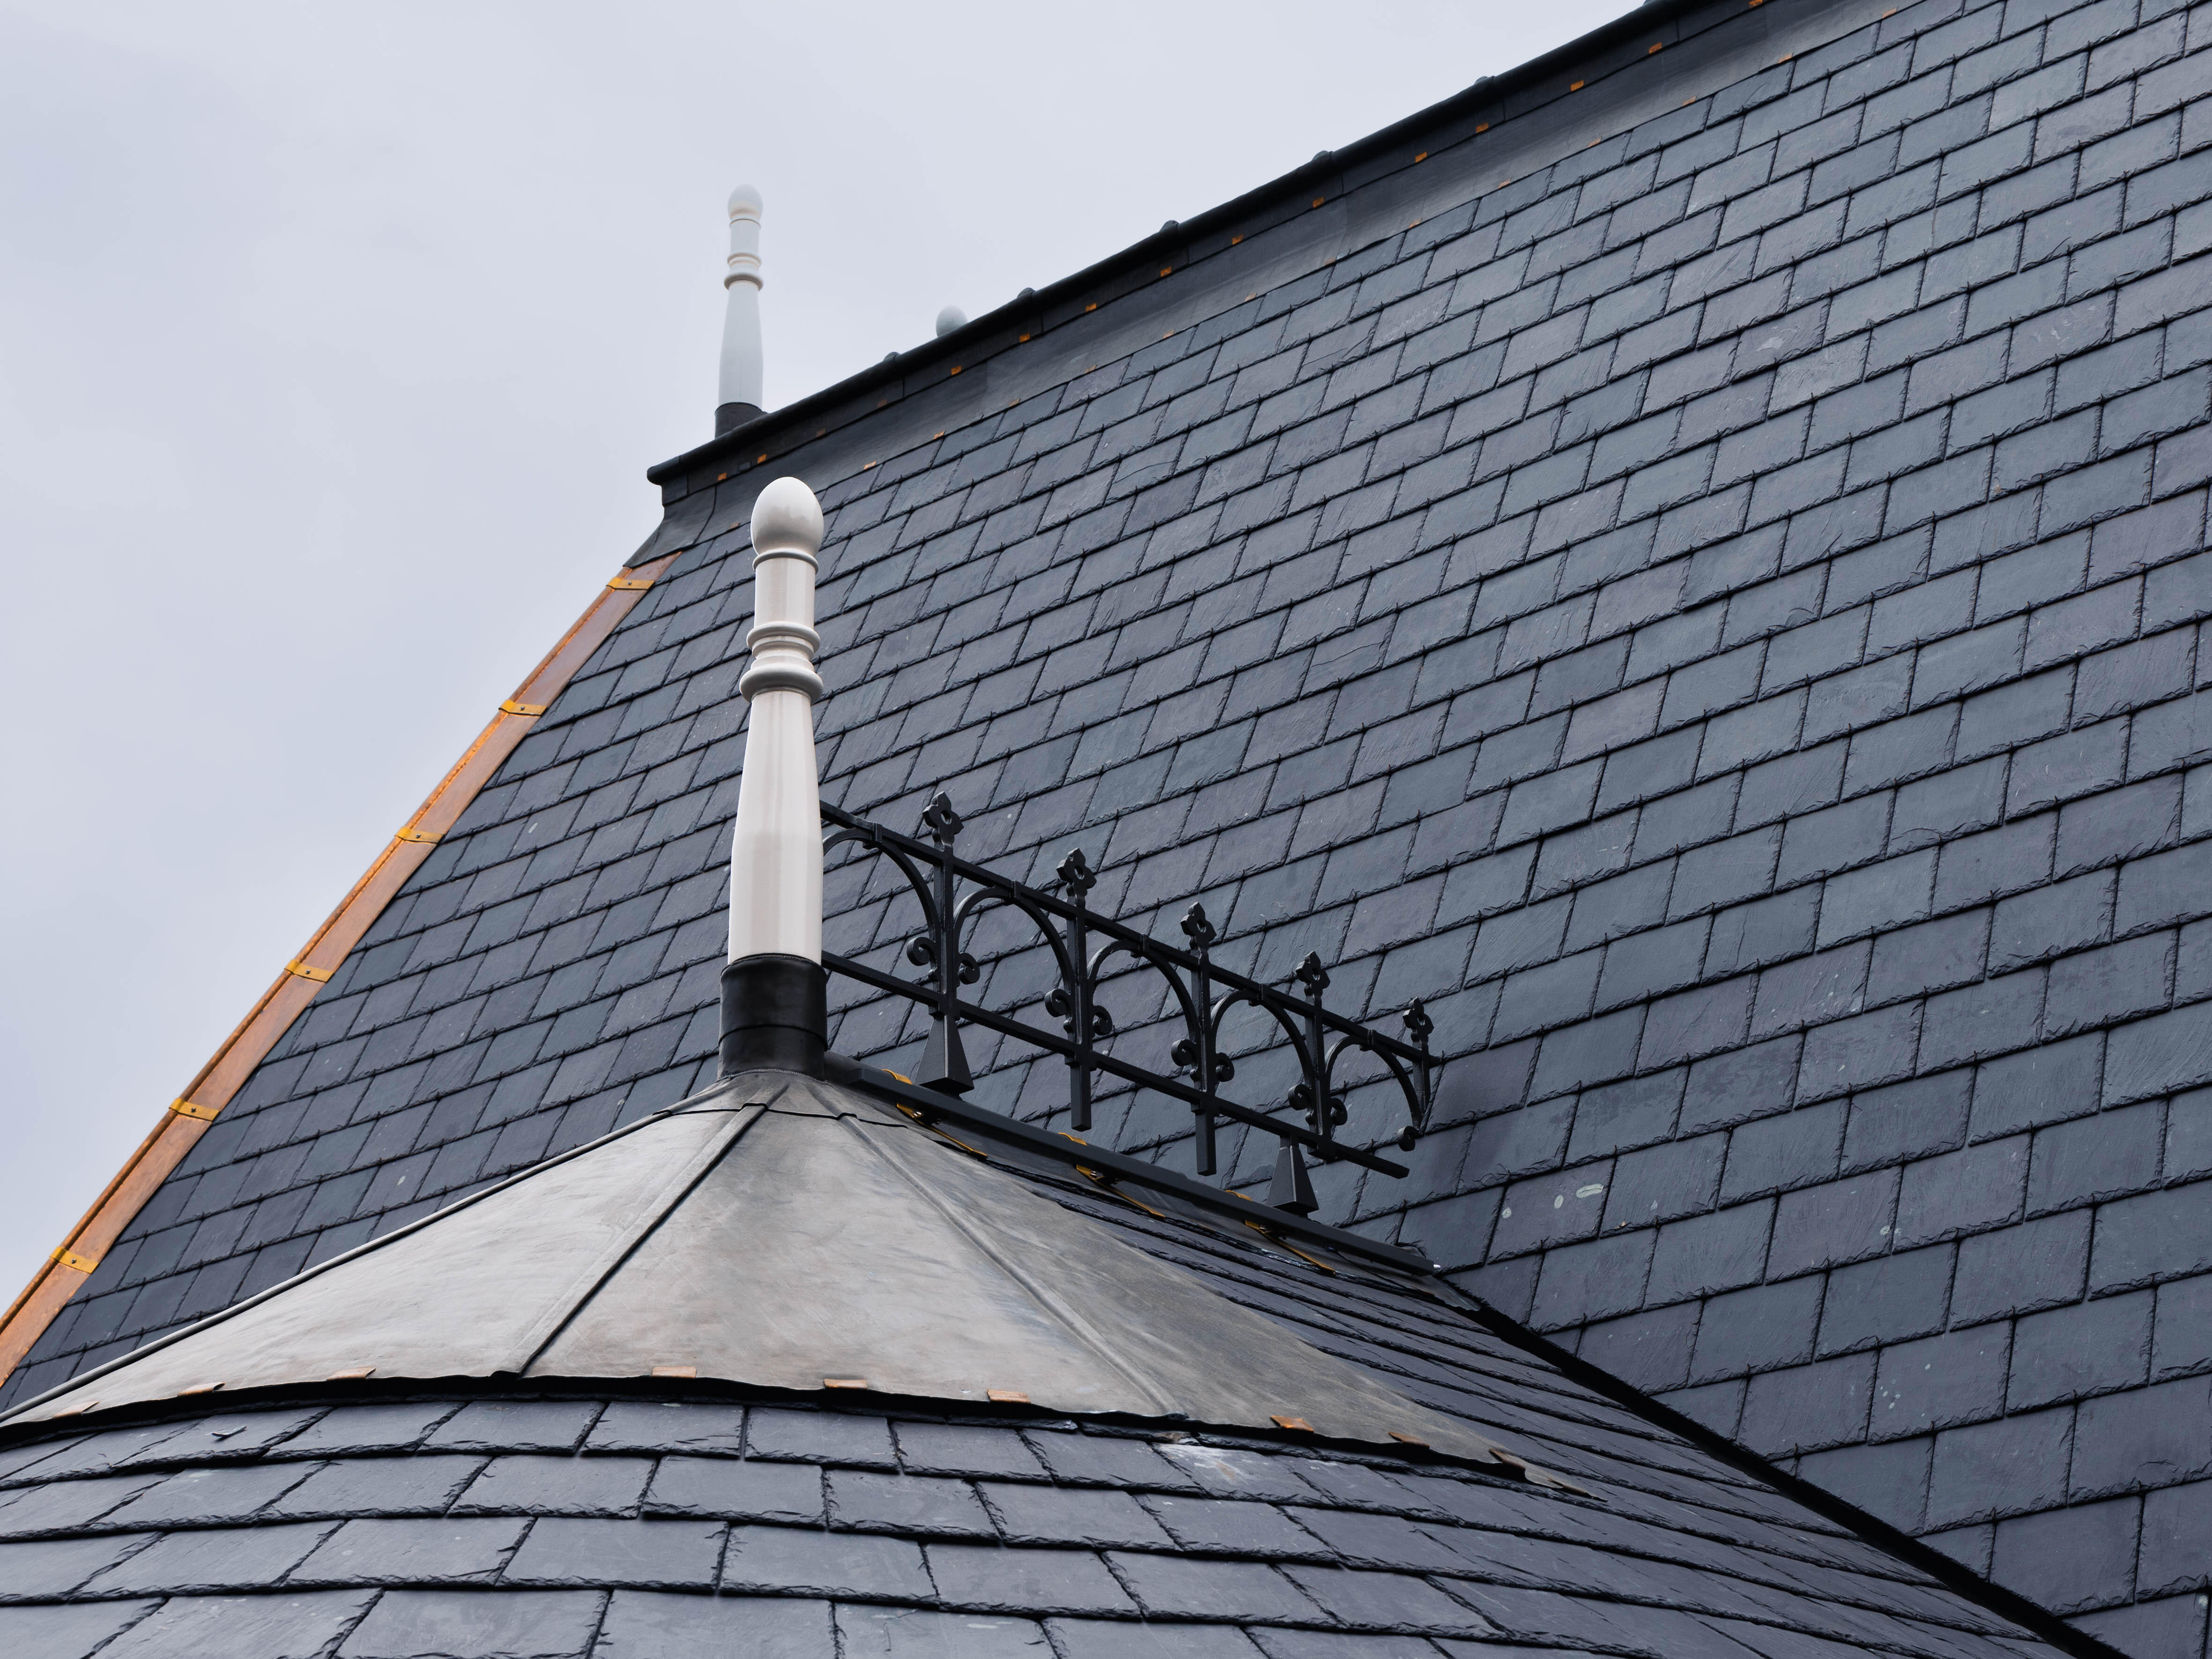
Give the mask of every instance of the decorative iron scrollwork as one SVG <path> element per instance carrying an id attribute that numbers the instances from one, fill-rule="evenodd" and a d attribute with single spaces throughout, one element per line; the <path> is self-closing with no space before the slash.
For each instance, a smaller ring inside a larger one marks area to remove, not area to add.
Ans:
<path id="1" fill-rule="evenodd" d="M 1428 1119 L 1438 1066 L 1429 1049 L 1433 1022 L 1418 999 L 1401 1012 L 1405 1041 L 1328 1009 L 1322 998 L 1331 978 L 1317 954 L 1310 952 L 1288 977 L 1303 995 L 1225 969 L 1212 959 L 1219 932 L 1197 902 L 1180 920 L 1187 948 L 1170 946 L 1090 909 L 1087 901 L 1100 876 L 1079 848 L 1062 858 L 1048 886 L 1034 889 L 959 857 L 956 843 L 965 822 L 940 792 L 921 814 L 927 840 L 903 835 L 824 805 L 825 851 L 848 843 L 890 860 L 920 907 L 922 925 L 907 939 L 903 956 L 922 975 L 913 980 L 824 951 L 823 966 L 854 981 L 927 1005 L 932 1025 L 917 1082 L 957 1096 L 975 1085 L 960 1030 L 963 1024 L 984 1028 L 1063 1057 L 1068 1066 L 1070 1125 L 1079 1133 L 1091 1128 L 1093 1078 L 1100 1073 L 1182 1101 L 1194 1113 L 1198 1171 L 1217 1174 L 1218 1124 L 1237 1122 L 1276 1136 L 1282 1145 L 1274 1189 L 1293 1206 L 1311 1205 L 1301 1152 L 1403 1176 L 1403 1165 L 1340 1138 L 1350 1115 L 1338 1070 L 1347 1050 L 1376 1056 L 1399 1086 L 1408 1121 L 1386 1145 L 1410 1152 Z M 962 998 L 959 988 L 978 983 L 982 967 L 963 945 L 979 915 L 996 907 L 1020 912 L 1051 954 L 1055 978 L 1040 1001 L 1058 1030 L 1034 1024 Z M 1271 1017 L 1295 1053 L 1300 1078 L 1281 1104 L 1287 1116 L 1230 1101 L 1218 1091 L 1237 1074 L 1234 1060 L 1221 1051 L 1224 1019 L 1240 1006 Z M 1170 1048 L 1172 1074 L 1141 1067 L 1101 1046 L 1121 1029 L 1097 994 L 1109 976 L 1148 969 L 1161 978 L 1184 1030 Z"/>

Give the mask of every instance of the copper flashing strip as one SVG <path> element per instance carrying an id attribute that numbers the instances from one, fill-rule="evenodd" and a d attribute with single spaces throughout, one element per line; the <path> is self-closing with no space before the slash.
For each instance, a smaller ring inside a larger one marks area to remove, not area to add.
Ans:
<path id="1" fill-rule="evenodd" d="M 12 1372 L 124 1230 L 250 1077 L 387 906 L 548 708 L 678 556 L 671 553 L 618 573 L 527 678 L 311 938 L 206 1063 L 0 1319 L 0 1382 Z"/>

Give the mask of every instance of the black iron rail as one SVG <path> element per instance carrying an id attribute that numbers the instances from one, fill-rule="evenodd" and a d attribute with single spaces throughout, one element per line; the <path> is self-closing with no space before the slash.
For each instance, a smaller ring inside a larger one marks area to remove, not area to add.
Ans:
<path id="1" fill-rule="evenodd" d="M 1090 908 L 1085 900 L 1099 878 L 1079 848 L 1060 861 L 1050 886 L 1034 889 L 957 855 L 957 839 L 964 823 L 942 793 L 923 811 L 924 841 L 824 805 L 825 852 L 848 843 L 890 860 L 921 909 L 922 926 L 908 936 L 903 956 L 924 972 L 919 981 L 828 951 L 823 966 L 861 983 L 927 1005 L 932 1020 L 919 1085 L 957 1097 L 974 1086 L 959 1026 L 974 1024 L 1061 1056 L 1068 1063 L 1070 1121 L 1078 1132 L 1091 1128 L 1092 1077 L 1103 1073 L 1178 1100 L 1194 1111 L 1200 1173 L 1217 1173 L 1216 1124 L 1225 1120 L 1275 1135 L 1282 1144 L 1273 1203 L 1311 1207 L 1299 1150 L 1399 1177 L 1406 1167 L 1337 1136 L 1349 1115 L 1335 1073 L 1349 1050 L 1376 1056 L 1399 1087 L 1408 1116 L 1394 1145 L 1409 1151 L 1427 1120 L 1438 1066 L 1428 1047 L 1433 1024 L 1418 999 L 1400 1012 L 1407 1041 L 1325 1006 L 1328 973 L 1310 952 L 1291 975 L 1303 995 L 1225 969 L 1211 959 L 1218 932 L 1197 903 L 1181 920 L 1188 950 L 1168 945 Z M 978 917 L 997 907 L 1019 911 L 1052 954 L 1056 973 L 1042 1006 L 1061 1026 L 1058 1033 L 970 1001 L 959 994 L 982 972 L 964 941 Z M 1271 1017 L 1297 1058 L 1300 1079 L 1283 1103 L 1303 1124 L 1225 1098 L 1218 1087 L 1235 1075 L 1235 1062 L 1221 1053 L 1222 1021 L 1239 1006 Z M 1098 992 L 1104 979 L 1147 969 L 1164 981 L 1185 1030 L 1170 1050 L 1176 1075 L 1135 1065 L 1101 1046 L 1117 1029 Z"/>

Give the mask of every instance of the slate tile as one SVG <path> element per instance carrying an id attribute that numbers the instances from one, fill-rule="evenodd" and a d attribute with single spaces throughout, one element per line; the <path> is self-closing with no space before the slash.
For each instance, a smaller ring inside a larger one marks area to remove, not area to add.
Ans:
<path id="1" fill-rule="evenodd" d="M 865 1468 L 896 1467 L 889 1425 L 881 1419 L 848 1413 L 755 1407 L 750 1412 L 747 1426 L 747 1447 L 752 1455 L 777 1460 L 803 1461 Z"/>
<path id="2" fill-rule="evenodd" d="M 351 1459 L 321 1465 L 275 1501 L 269 1513 L 287 1516 L 441 1515 L 482 1468 L 484 1461 L 477 1455 L 428 1455 Z"/>
<path id="3" fill-rule="evenodd" d="M 462 1519 L 353 1518 L 334 1530 L 326 1524 L 276 1529 L 304 1534 L 321 1542 L 293 1574 L 292 1582 L 304 1583 L 490 1583 L 531 1523 L 520 1517 Z"/>
<path id="4" fill-rule="evenodd" d="M 678 1519 L 621 1520 L 549 1517 L 536 1522 L 501 1574 L 502 1583 L 587 1588 L 618 1584 L 648 1587 L 713 1588 L 721 1556 L 725 1529 L 719 1522 Z"/>
<path id="5" fill-rule="evenodd" d="M 659 1460 L 642 1502 L 647 1513 L 759 1520 L 787 1524 L 817 1522 L 824 1514 L 821 1472 L 812 1465 L 672 1456 Z"/>
<path id="6" fill-rule="evenodd" d="M 938 1543 L 928 1547 L 930 1571 L 944 1600 L 955 1606 L 989 1611 L 1112 1613 L 1129 1610 L 1131 1600 L 1097 1555 L 1088 1551 L 1005 1547 Z"/>
<path id="7" fill-rule="evenodd" d="M 144 1618 L 155 1604 L 149 1601 L 104 1602 L 8 1606 L 0 1607 L 0 1639 L 7 1643 L 9 1651 L 31 1659 L 82 1659 L 119 1631 Z M 143 1655 L 149 1650 L 142 1646 L 138 1650 Z"/>
<path id="8" fill-rule="evenodd" d="M 141 1620 L 117 1643 L 100 1650 L 118 1655 L 167 1655 L 172 1659 L 228 1659 L 241 1651 L 270 1656 L 270 1659 L 309 1659 L 322 1653 L 368 1607 L 374 1590 L 324 1590 L 308 1595 L 227 1595 L 172 1599 L 149 1620 Z M 80 1609 L 80 1613 L 106 1613 L 106 1625 L 143 1612 L 143 1603 Z M 68 1652 L 89 1652 L 88 1645 Z"/>
<path id="9" fill-rule="evenodd" d="M 2212 1500 L 2212 1484 L 2198 1482 L 2153 1492 L 2142 1501 L 2139 1557 L 2136 1564 L 2137 1592 L 2148 1595 L 2196 1589 L 2207 1577 L 2194 1541 L 2203 1535 L 2208 1500 Z"/>
<path id="10" fill-rule="evenodd" d="M 1431 1632 L 1487 1634 L 1493 1626 L 1425 1580 L 1403 1574 L 1358 1571 L 1333 1567 L 1292 1566 L 1284 1571 L 1310 1596 L 1334 1617 L 1351 1626 L 1412 1627 Z"/>
<path id="11" fill-rule="evenodd" d="M 320 1413 L 312 1409 L 264 1413 L 218 1413 L 171 1434 L 130 1455 L 133 1463 L 201 1458 L 211 1462 L 234 1462 L 253 1457 L 293 1439 L 303 1426 L 313 1422 Z"/>
<path id="12" fill-rule="evenodd" d="M 2153 1296 L 2143 1291 L 2060 1308 L 2021 1320 L 2016 1328 L 2010 1407 L 2015 1410 L 2108 1392 L 2143 1382 L 2151 1346 Z"/>
<path id="13" fill-rule="evenodd" d="M 2063 1408 L 2007 1418 L 1998 1421 L 1945 1431 L 1937 1436 L 1931 1473 L 1926 1525 L 1934 1527 L 2049 1509 L 2064 1500 L 2064 1473 L 2072 1437 L 2073 1413 Z"/>
<path id="14" fill-rule="evenodd" d="M 1846 1447 L 1807 1455 L 1799 1461 L 1796 1473 L 1895 1526 L 1917 1531 L 1924 1510 L 1933 1443 L 1931 1438 Z"/>
<path id="15" fill-rule="evenodd" d="M 1997 1224 L 2020 1214 L 2028 1171 L 2030 1144 L 2026 1137 L 2017 1137 L 1976 1145 L 1905 1166 L 1900 1187 L 1895 1237 L 1898 1247 L 1905 1249 Z"/>
<path id="16" fill-rule="evenodd" d="M 933 1598 L 919 1545 L 904 1539 L 775 1527 L 740 1525 L 732 1528 L 721 1571 L 723 1591 L 921 1601 Z"/>
<path id="17" fill-rule="evenodd" d="M 145 1534 L 118 1534 L 0 1544 L 0 1571 L 11 1595 L 15 1597 L 56 1596 L 66 1594 L 148 1543 Z"/>
<path id="18" fill-rule="evenodd" d="M 2079 1409 L 2069 1495 L 2077 1498 L 2170 1484 L 2202 1475 L 2212 1463 L 2202 1444 L 2203 1431 L 2212 1402 L 2207 1379 L 2192 1377 L 2086 1401 Z"/>
<path id="19" fill-rule="evenodd" d="M 1620 1158 L 1615 1161 L 1612 1187 L 1607 1198 L 1604 1225 L 1607 1230 L 1666 1221 L 1697 1212 L 1711 1203 L 1717 1188 L 1725 1154 L 1725 1136 L 1707 1134 L 1661 1144 Z"/>
<path id="20" fill-rule="evenodd" d="M 2164 1114 L 2156 1103 L 2121 1109 L 2043 1130 L 2037 1135 L 2029 1187 L 2029 1208 L 2035 1213 L 2141 1191 L 2155 1182 L 2164 1132 Z"/>
<path id="21" fill-rule="evenodd" d="M 1768 1274 L 1778 1277 L 1866 1258 L 1887 1249 L 1893 1231 L 1899 1172 L 1887 1169 L 1783 1194 L 1778 1205 L 1775 1229 L 1768 1261 Z"/>
<path id="22" fill-rule="evenodd" d="M 890 1474 L 855 1471 L 836 1471 L 829 1474 L 830 1514 L 836 1525 L 867 1530 L 993 1536 L 993 1522 L 968 1482 L 947 1478 Z"/>
<path id="23" fill-rule="evenodd" d="M 1668 1224 L 1661 1232 L 1645 1295 L 1652 1305 L 1732 1288 L 1755 1280 L 1762 1272 L 1772 1215 L 1771 1201 L 1753 1203 Z"/>
<path id="24" fill-rule="evenodd" d="M 0 1536 L 16 1538 L 82 1529 L 167 1477 L 155 1473 L 142 1472 L 109 1478 L 54 1482 L 17 1490 L 0 1508 Z"/>
<path id="25" fill-rule="evenodd" d="M 1874 1355 L 1863 1354 L 1767 1372 L 1753 1378 L 1746 1394 L 1740 1437 L 1747 1444 L 1770 1455 L 1856 1442 L 1864 1437 L 1875 1369 Z"/>
<path id="26" fill-rule="evenodd" d="M 1150 1621 L 1140 1623 L 1054 1618 L 1046 1623 L 1067 1659 L 1257 1659 L 1261 1651 L 1237 1628 L 1231 1625 Z"/>
<path id="27" fill-rule="evenodd" d="M 1822 1283 L 1816 1276 L 1753 1287 L 1710 1298 L 1698 1323 L 1695 1355 L 1690 1371 L 1691 1379 L 1702 1382 L 1807 1362 L 1812 1358 Z"/>
<path id="28" fill-rule="evenodd" d="M 1832 1271 L 1823 1307 L 1819 1348 L 1822 1354 L 1832 1354 L 1924 1334 L 1942 1326 L 1952 1276 L 1953 1250 L 1941 1245 L 1883 1257 Z"/>
<path id="29" fill-rule="evenodd" d="M 516 1456 L 493 1459 L 462 1495 L 453 1512 L 461 1514 L 556 1514 L 615 1516 L 635 1513 L 653 1465 L 647 1460 L 632 1457 L 568 1458 Z"/>
<path id="30" fill-rule="evenodd" d="M 447 1590 L 401 1589 L 386 1592 L 338 1650 L 343 1659 L 416 1659 L 425 1654 L 494 1652 L 516 1659 L 568 1659 L 586 1653 L 607 1600 L 604 1591 L 535 1590 L 492 1594 Z"/>
<path id="31" fill-rule="evenodd" d="M 1518 1315 L 1540 1329 L 1556 1329 L 1627 1312 L 1637 1308 L 1649 1274 L 1656 1236 L 1647 1231 L 1553 1247 L 1542 1255 L 1533 1304 Z"/>
<path id="32" fill-rule="evenodd" d="M 1686 1380 L 1700 1312 L 1698 1304 L 1686 1303 L 1588 1326 L 1582 1331 L 1577 1352 L 1611 1373 L 1649 1392 L 1680 1388 Z"/>
<path id="33" fill-rule="evenodd" d="M 1002 1535 L 1011 1542 L 1027 1544 L 1071 1544 L 1097 1547 L 1166 1547 L 1171 1542 L 1157 1522 L 1127 1492 L 1006 1483 L 985 1483 L 978 1489 L 998 1521 Z"/>
<path id="34" fill-rule="evenodd" d="M 531 1451 L 567 1452 L 579 1445 L 602 1409 L 598 1402 L 574 1401 L 480 1401 L 470 1402 L 439 1425 L 423 1443 L 438 1450 Z"/>
<path id="35" fill-rule="evenodd" d="M 1101 1484 L 1143 1489 L 1172 1489 L 1191 1486 L 1189 1476 L 1159 1456 L 1145 1442 L 1117 1436 L 1073 1434 L 1046 1430 L 1033 1430 L 1024 1436 L 1060 1483 Z"/>
<path id="36" fill-rule="evenodd" d="M 586 1450 L 738 1454 L 743 1445 L 744 1407 L 708 1402 L 618 1401 L 610 1403 L 586 1441 Z"/>
<path id="37" fill-rule="evenodd" d="M 1328 1550 L 1279 1510 L 1265 1504 L 1161 1495 L 1145 1499 L 1146 1507 L 1180 1546 L 1196 1550 L 1277 1559 L 1308 1556 L 1326 1559 Z"/>
<path id="38" fill-rule="evenodd" d="M 1106 1558 L 1147 1617 L 1183 1617 L 1243 1623 L 1312 1622 L 1316 1604 L 1279 1571 L 1261 1563 L 1116 1553 Z"/>
<path id="39" fill-rule="evenodd" d="M 616 1590 L 609 1601 L 592 1652 L 597 1659 L 714 1659 L 741 1643 L 744 1652 L 766 1659 L 833 1659 L 837 1645 L 829 1603 L 817 1601 L 776 1598 L 726 1598 L 626 1589 Z M 865 1653 L 864 1638 L 874 1632 L 872 1625 L 848 1632 L 848 1643 Z M 868 1609 L 890 1617 L 945 1617 L 889 1609 Z M 875 1652 L 896 1655 L 898 1647 L 879 1644 Z"/>

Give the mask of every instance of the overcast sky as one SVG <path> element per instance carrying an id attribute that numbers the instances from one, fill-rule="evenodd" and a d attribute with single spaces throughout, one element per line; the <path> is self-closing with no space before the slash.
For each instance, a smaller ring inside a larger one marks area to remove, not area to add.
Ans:
<path id="1" fill-rule="evenodd" d="M 767 399 L 781 405 L 925 338 L 941 305 L 980 313 L 1583 32 L 1628 8 L 1617 0 L 1455 3 L 780 4 L 51 4 L 0 0 L 0 687 L 8 716 L 0 823 L 0 1306 L 3 1306 L 487 718 L 658 519 L 644 468 L 710 435 L 729 187 L 748 179 L 763 191 Z"/>

